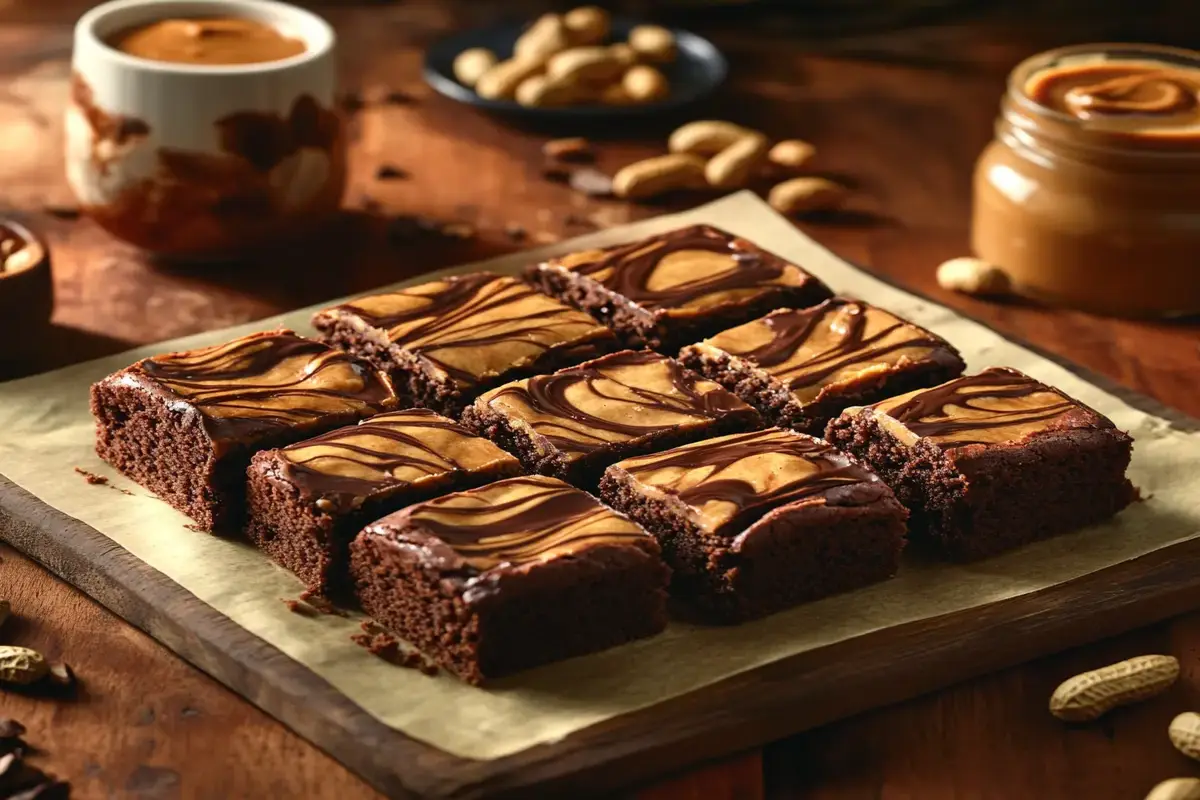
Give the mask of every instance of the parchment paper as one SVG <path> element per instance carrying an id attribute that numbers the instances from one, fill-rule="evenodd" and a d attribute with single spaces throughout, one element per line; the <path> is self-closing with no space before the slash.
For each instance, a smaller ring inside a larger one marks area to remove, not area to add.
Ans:
<path id="1" fill-rule="evenodd" d="M 1200 530 L 1200 434 L 1176 429 L 1165 420 L 1145 414 L 1051 362 L 950 311 L 889 286 L 852 267 L 808 239 L 751 194 L 742 193 L 686 213 L 616 228 L 544 249 L 445 271 L 517 271 L 535 259 L 576 249 L 624 242 L 689 223 L 709 222 L 749 238 L 814 272 L 835 289 L 890 309 L 943 335 L 963 352 L 972 371 L 992 365 L 1011 365 L 1063 390 L 1104 413 L 1136 439 L 1131 477 L 1149 499 L 1128 508 L 1112 523 L 1031 546 L 978 564 L 960 567 L 906 563 L 896 579 L 738 627 L 705 629 L 675 622 L 663 635 L 603 653 L 530 671 L 490 689 L 471 688 L 446 675 L 430 677 L 383 662 L 349 640 L 359 621 L 332 617 L 309 619 L 289 612 L 279 598 L 297 596 L 300 582 L 249 546 L 185 529 L 187 519 L 95 458 L 87 385 L 143 356 L 215 343 L 281 323 L 306 332 L 313 307 L 254 323 L 162 343 L 0 386 L 0 472 L 50 505 L 89 524 L 229 618 L 314 671 L 375 717 L 404 733 L 462 757 L 492 759 L 564 737 L 587 726 L 699 688 L 765 663 L 884 628 L 966 609 L 1045 588 L 1195 536 Z M 133 496 L 86 484 L 73 470 L 76 465 L 106 476 Z"/>

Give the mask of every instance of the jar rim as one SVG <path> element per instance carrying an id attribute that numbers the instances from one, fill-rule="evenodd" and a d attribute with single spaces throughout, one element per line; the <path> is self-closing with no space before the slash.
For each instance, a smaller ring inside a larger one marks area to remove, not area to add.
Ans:
<path id="1" fill-rule="evenodd" d="M 1078 60 L 1099 58 L 1116 63 L 1153 60 L 1200 70 L 1200 51 L 1157 44 L 1101 42 L 1065 46 L 1040 52 L 1024 59 L 1011 70 L 1007 81 L 1006 100 L 1032 121 L 1040 119 L 1061 127 L 1064 133 L 1085 131 L 1098 138 L 1112 137 L 1107 141 L 1089 143 L 1089 147 L 1114 152 L 1200 157 L 1200 136 L 1195 132 L 1188 136 L 1146 136 L 1140 146 L 1123 130 L 1090 125 L 1085 120 L 1035 101 L 1026 91 L 1031 79 L 1040 72 Z"/>

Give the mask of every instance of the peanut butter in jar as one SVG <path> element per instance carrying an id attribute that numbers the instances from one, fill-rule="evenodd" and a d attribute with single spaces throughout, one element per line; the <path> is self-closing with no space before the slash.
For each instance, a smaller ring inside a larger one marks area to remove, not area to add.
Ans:
<path id="1" fill-rule="evenodd" d="M 272 26 L 254 19 L 234 17 L 213 17 L 209 18 L 168 18 L 121 31 L 110 39 L 110 45 L 124 53 L 149 60 L 198 65 L 230 65 L 263 63 L 287 59 L 303 53 L 306 49 L 303 40 L 289 36 Z"/>
<path id="2" fill-rule="evenodd" d="M 1200 53 L 1150 45 L 1085 45 L 1050 51 L 1028 59 L 1012 71 L 993 142 L 982 153 L 975 169 L 972 245 L 979 257 L 1002 267 L 1018 292 L 1047 302 L 1115 315 L 1160 317 L 1200 313 L 1200 116 Z"/>

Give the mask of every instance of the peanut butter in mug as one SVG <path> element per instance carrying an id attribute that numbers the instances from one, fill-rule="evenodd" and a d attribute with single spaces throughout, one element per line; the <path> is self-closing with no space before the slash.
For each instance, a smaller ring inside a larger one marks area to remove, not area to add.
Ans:
<path id="1" fill-rule="evenodd" d="M 1170 316 L 1200 312 L 1200 53 L 1156 46 L 1087 45 L 1046 52 L 1025 61 L 1012 72 L 993 141 L 982 153 L 975 170 L 972 244 L 978 256 L 1005 269 L 1018 292 L 1052 303 L 1125 316 Z"/>
<path id="2" fill-rule="evenodd" d="M 165 19 L 119 32 L 108 41 L 111 46 L 127 54 L 150 60 L 197 65 L 232 65 L 262 63 L 286 59 L 303 53 L 307 47 L 303 41 L 285 35 L 271 25 L 248 18 L 214 17 L 186 19 Z"/>

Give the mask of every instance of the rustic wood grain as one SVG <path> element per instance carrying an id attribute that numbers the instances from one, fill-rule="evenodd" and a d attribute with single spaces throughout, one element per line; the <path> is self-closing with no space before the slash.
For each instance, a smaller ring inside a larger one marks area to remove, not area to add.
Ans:
<path id="1" fill-rule="evenodd" d="M 33 353 L 0 355 L 0 377 L 29 373 L 151 341 L 248 320 L 430 269 L 518 248 L 502 230 L 512 220 L 534 233 L 563 236 L 582 231 L 572 217 L 597 215 L 610 225 L 663 210 L 579 199 L 564 187 L 540 180 L 538 147 L 549 131 L 520 129 L 431 98 L 419 80 L 420 47 L 445 31 L 502 13 L 491 5 L 409 1 L 324 7 L 339 30 L 346 87 L 387 84 L 412 93 L 415 104 L 367 110 L 358 117 L 351 206 L 367 191 L 395 212 L 468 220 L 481 229 L 475 241 L 424 241 L 383 248 L 381 222 L 357 217 L 345 221 L 354 236 L 283 254 L 268 263 L 201 269 L 152 265 L 84 222 L 63 222 L 42 214 L 44 204 L 70 202 L 61 177 L 61 106 L 73 18 L 91 2 L 12 0 L 0 7 L 0 211 L 16 213 L 48 234 L 54 249 L 58 298 L 53 332 Z M 1195 378 L 1200 360 L 1194 325 L 1116 321 L 1022 305 L 997 305 L 946 294 L 934 285 L 932 265 L 965 249 L 970 163 L 987 138 L 1006 70 L 1022 56 L 1048 44 L 1123 36 L 1196 46 L 1195 4 L 1158 1 L 1104 14 L 1066 15 L 1067 2 L 1040 3 L 1015 26 L 955 24 L 892 35 L 806 36 L 803 21 L 787 26 L 739 15 L 686 23 L 715 38 L 735 64 L 729 88 L 697 114 L 727 116 L 814 141 L 821 151 L 814 168 L 858 187 L 852 213 L 801 227 L 842 254 L 904 284 L 1197 416 Z M 1200 704 L 1194 655 L 1200 646 L 1200 615 L 1194 614 L 822 728 L 642 791 L 653 798 L 716 797 L 1139 797 L 1161 778 L 1198 771 L 1166 743 L 1165 724 L 1175 712 Z M 84 693 L 74 704 L 0 694 L 0 712 L 25 719 L 42 765 L 73 780 L 81 797 L 369 797 L 375 793 L 331 759 L 45 571 L 6 550 L 0 589 L 22 613 L 0 636 L 34 644 L 67 658 L 84 676 Z M 1044 700 L 1057 681 L 1081 669 L 1147 651 L 1173 652 L 1185 659 L 1184 681 L 1169 696 L 1117 713 L 1103 725 L 1067 727 L 1047 717 Z M 659 149 L 670 119 L 627 130 L 585 131 L 600 140 L 606 169 Z M 370 176 L 383 157 L 413 173 L 409 180 L 380 185 Z"/>

